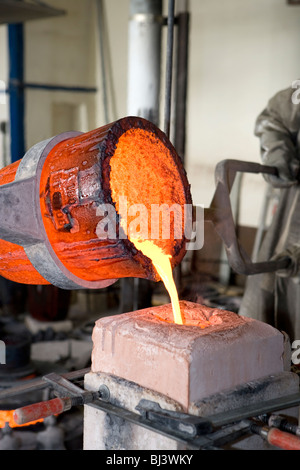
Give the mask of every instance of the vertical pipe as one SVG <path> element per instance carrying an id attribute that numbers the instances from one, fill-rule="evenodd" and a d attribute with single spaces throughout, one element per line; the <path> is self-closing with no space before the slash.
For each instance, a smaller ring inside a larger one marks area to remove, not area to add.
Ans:
<path id="1" fill-rule="evenodd" d="M 128 115 L 133 115 L 142 117 L 151 121 L 155 124 L 159 126 L 159 110 L 160 88 L 161 62 L 161 40 L 163 19 L 162 14 L 162 0 L 131 0 L 130 5 L 129 38 L 128 77 L 128 102 L 127 107 Z"/>
<path id="2" fill-rule="evenodd" d="M 96 7 L 97 7 L 98 23 L 98 27 L 100 47 L 101 72 L 102 86 L 102 94 L 103 104 L 104 118 L 106 123 L 110 122 L 108 107 L 108 96 L 106 76 L 105 50 L 104 39 L 105 36 L 104 31 L 104 13 L 103 0 L 97 0 Z"/>
<path id="3" fill-rule="evenodd" d="M 100 49 L 101 78 L 102 86 L 102 98 L 104 117 L 106 123 L 112 122 L 117 119 L 117 112 L 115 95 L 115 91 L 112 68 L 109 36 L 107 26 L 107 18 L 105 4 L 104 0 L 96 0 L 97 13 L 98 17 L 98 29 Z"/>
<path id="4" fill-rule="evenodd" d="M 172 90 L 173 59 L 174 30 L 174 20 L 175 0 L 169 0 L 168 11 L 168 17 L 167 50 L 166 75 L 165 105 L 164 124 L 164 131 L 169 138 L 170 134 L 171 112 Z"/>
<path id="5" fill-rule="evenodd" d="M 128 80 L 127 111 L 128 115 L 142 117 L 149 120 L 159 127 L 161 72 L 161 49 L 163 20 L 162 11 L 162 0 L 131 0 L 130 5 L 128 65 Z M 120 311 L 124 312 L 146 307 L 151 306 L 151 282 L 140 279 L 121 279 L 121 292 Z"/>
<path id="6" fill-rule="evenodd" d="M 11 162 L 17 161 L 18 159 L 22 158 L 25 152 L 24 114 L 25 105 L 24 104 L 24 89 L 23 85 L 24 77 L 24 37 L 23 24 L 10 24 L 8 27 L 9 62 L 9 102 L 10 124 L 10 136 Z"/>
<path id="7" fill-rule="evenodd" d="M 174 132 L 174 145 L 179 156 L 180 156 L 184 165 L 185 161 L 186 139 L 186 124 L 187 102 L 188 70 L 189 46 L 189 29 L 190 25 L 189 0 L 178 0 L 176 16 L 177 22 L 176 60 L 176 64 L 175 71 L 176 75 L 175 79 L 176 83 L 175 90 L 175 113 L 174 117 L 175 121 Z M 181 264 L 174 269 L 174 277 L 177 288 L 179 290 L 181 286 L 182 274 Z"/>
<path id="8" fill-rule="evenodd" d="M 189 44 L 189 37 L 190 15 L 188 9 L 189 3 L 185 0 L 184 2 L 180 2 L 177 15 L 177 44 L 176 67 L 176 80 L 175 103 L 175 131 L 174 144 L 177 152 L 184 163 L 185 161 L 186 139 L 186 124 L 187 102 L 188 76 Z"/>

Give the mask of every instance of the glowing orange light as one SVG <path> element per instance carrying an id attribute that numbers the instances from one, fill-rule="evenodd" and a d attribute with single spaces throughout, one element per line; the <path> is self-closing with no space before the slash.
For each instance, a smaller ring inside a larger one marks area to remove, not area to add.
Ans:
<path id="1" fill-rule="evenodd" d="M 120 224 L 126 234 L 135 247 L 151 260 L 160 278 L 163 282 L 170 296 L 172 305 L 174 322 L 178 324 L 183 324 L 177 291 L 172 272 L 173 257 L 176 243 L 183 236 L 182 232 L 178 234 L 175 241 L 174 233 L 178 225 L 183 230 L 184 225 L 182 209 L 185 203 L 185 195 L 183 182 L 178 176 L 178 171 L 170 150 L 151 132 L 140 129 L 131 129 L 123 134 L 120 138 L 114 155 L 111 159 L 110 164 L 111 169 L 110 174 L 112 197 L 116 205 L 116 209 L 121 216 Z M 126 197 L 128 207 L 141 206 L 147 211 L 147 220 L 139 218 L 139 222 L 143 225 L 142 236 L 133 236 L 130 229 L 135 220 L 136 214 L 126 214 L 126 220 L 122 219 L 122 213 L 119 202 L 121 197 Z M 173 210 L 168 213 L 169 218 L 164 220 L 162 215 L 162 219 L 156 228 L 156 238 L 152 240 L 153 228 L 153 208 L 163 205 Z M 165 238 L 166 229 L 167 223 L 170 235 Z"/>
<path id="2" fill-rule="evenodd" d="M 14 420 L 13 416 L 14 412 L 14 410 L 1 410 L 0 413 L 0 428 L 4 428 L 7 422 L 11 428 L 28 426 L 31 425 L 41 422 L 43 422 L 43 419 L 38 420 L 27 423 L 22 425 L 18 425 Z"/>
<path id="3" fill-rule="evenodd" d="M 152 262 L 164 284 L 170 296 L 172 306 L 174 321 L 177 324 L 183 324 L 183 321 L 179 301 L 177 289 L 173 277 L 172 270 L 170 261 L 171 255 L 167 255 L 156 245 L 152 241 L 148 240 L 144 241 L 137 239 L 130 239 L 139 250 L 146 256 L 151 259 Z"/>
<path id="4" fill-rule="evenodd" d="M 89 132 L 60 140 L 40 157 L 37 175 L 37 197 L 34 204 L 34 209 L 41 222 L 39 235 L 53 259 L 53 264 L 68 277 L 75 277 L 81 281 L 76 283 L 95 289 L 102 280 L 115 280 L 120 278 L 133 277 L 157 281 L 161 280 L 154 263 L 131 243 L 129 238 L 119 236 L 121 213 L 118 202 L 121 197 L 126 197 L 128 207 L 137 204 L 142 205 L 150 214 L 152 205 L 160 206 L 165 205 L 170 208 L 174 205 L 178 207 L 178 211 L 169 210 L 170 224 L 161 223 L 156 236 L 150 236 L 150 217 L 146 222 L 150 238 L 164 253 L 172 269 L 180 263 L 186 252 L 186 237 L 184 231 L 185 220 L 184 211 L 185 207 L 192 204 L 189 184 L 180 158 L 166 136 L 153 124 L 141 118 L 128 117 Z M 40 266 L 44 266 L 41 260 L 33 265 L 26 249 L 12 241 L 0 240 L 0 276 L 22 283 L 43 285 L 52 282 L 53 276 L 44 278 L 45 272 Z M 106 216 L 101 211 L 104 204 L 116 209 L 116 216 L 108 218 L 115 227 L 115 232 L 103 237 L 99 235 L 99 225 Z M 17 173 L 20 165 L 19 161 L 0 170 L 0 186 L 18 182 Z M 128 224 L 134 221 L 138 225 L 133 213 L 128 212 Z M 170 229 L 171 237 L 164 236 L 165 227 Z M 143 217 L 140 217 L 140 224 L 145 225 Z M 180 231 L 173 235 L 179 225 Z"/>

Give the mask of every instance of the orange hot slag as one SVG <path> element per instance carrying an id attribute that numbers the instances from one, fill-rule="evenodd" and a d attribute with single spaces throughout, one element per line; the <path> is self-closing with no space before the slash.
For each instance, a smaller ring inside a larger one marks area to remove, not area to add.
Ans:
<path id="1" fill-rule="evenodd" d="M 120 224 L 128 238 L 143 255 L 150 259 L 159 277 L 163 282 L 169 294 L 172 303 L 174 322 L 178 324 L 183 324 L 178 295 L 172 272 L 172 267 L 173 256 L 176 250 L 176 244 L 180 239 L 184 239 L 183 233 L 184 229 L 184 213 L 183 209 L 186 202 L 184 184 L 178 176 L 178 169 L 170 151 L 153 133 L 140 129 L 126 131 L 120 138 L 114 155 L 110 161 L 110 178 L 113 202 L 115 202 L 117 211 L 120 215 Z M 154 219 L 153 210 L 162 205 L 169 210 L 167 219 L 161 214 L 159 219 Z M 124 218 L 120 212 L 120 198 L 126 196 L 128 210 Z M 156 238 L 152 238 L 154 230 Z M 176 233 L 176 241 L 173 234 Z"/>

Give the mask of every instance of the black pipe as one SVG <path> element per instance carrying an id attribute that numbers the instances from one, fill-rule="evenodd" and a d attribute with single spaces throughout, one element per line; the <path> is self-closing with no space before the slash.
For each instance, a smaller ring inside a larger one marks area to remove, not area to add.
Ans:
<path id="1" fill-rule="evenodd" d="M 176 79 L 177 81 L 176 86 L 175 109 L 175 131 L 174 144 L 177 152 L 184 163 L 185 159 L 186 137 L 186 125 L 187 103 L 188 75 L 189 45 L 189 38 L 190 16 L 189 12 L 182 12 L 177 15 L 177 47 L 176 70 Z"/>
<path id="2" fill-rule="evenodd" d="M 171 111 L 172 89 L 172 83 L 173 61 L 173 54 L 174 32 L 174 16 L 175 4 L 174 0 L 169 0 L 168 14 L 167 53 L 166 76 L 166 81 L 165 104 L 165 114 L 164 131 L 168 138 L 170 134 Z"/>
<path id="3" fill-rule="evenodd" d="M 9 64 L 9 101 L 10 123 L 11 157 L 11 162 L 14 162 L 22 158 L 25 152 L 25 140 L 24 119 L 25 109 L 24 88 L 20 85 L 24 80 L 24 37 L 23 24 L 21 23 L 8 25 Z"/>

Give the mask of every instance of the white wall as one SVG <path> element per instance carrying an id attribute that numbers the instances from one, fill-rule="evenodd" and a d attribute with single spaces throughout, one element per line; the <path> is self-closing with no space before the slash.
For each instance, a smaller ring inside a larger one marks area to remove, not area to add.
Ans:
<path id="1" fill-rule="evenodd" d="M 285 0 L 225 0 L 191 0 L 192 23 L 191 28 L 190 80 L 188 122 L 188 173 L 193 190 L 194 202 L 209 205 L 214 189 L 214 168 L 218 161 L 227 158 L 259 161 L 259 141 L 253 134 L 255 119 L 272 95 L 281 89 L 289 86 L 299 76 L 300 14 L 300 7 L 287 6 Z M 258 176 L 245 178 L 243 191 L 241 220 L 243 224 L 252 225 L 258 220 L 257 213 L 261 204 L 264 187 L 263 180 Z"/>
<path id="2" fill-rule="evenodd" d="M 67 15 L 55 18 L 27 22 L 25 29 L 25 81 L 32 83 L 74 87 L 97 87 L 96 66 L 96 23 L 95 4 L 93 0 L 52 0 L 48 2 L 51 6 L 66 10 Z M 27 89 L 26 94 L 26 144 L 27 148 L 39 141 L 61 132 L 71 130 L 86 131 L 96 126 L 96 95 L 76 92 L 54 91 Z"/>
<path id="3" fill-rule="evenodd" d="M 214 172 L 216 164 L 221 160 L 229 158 L 260 162 L 259 143 L 253 132 L 256 118 L 272 95 L 281 89 L 289 86 L 299 75 L 300 15 L 300 7 L 287 6 L 285 0 L 195 0 L 190 0 L 191 23 L 190 42 L 187 143 L 187 170 L 192 189 L 194 203 L 209 205 L 215 189 Z M 106 0 L 115 84 L 118 106 L 118 118 L 126 113 L 127 36 L 128 0 Z M 266 187 L 262 176 L 246 176 L 243 179 L 240 220 L 243 225 L 257 225 Z M 163 103 L 164 80 L 162 80 L 162 107 Z M 166 14 L 167 0 L 164 1 L 164 10 Z"/>
<path id="4" fill-rule="evenodd" d="M 209 205 L 214 192 L 214 170 L 217 163 L 224 158 L 232 158 L 255 161 L 260 161 L 258 140 L 253 134 L 255 119 L 275 92 L 290 85 L 299 75 L 300 17 L 300 7 L 287 6 L 285 0 L 190 0 L 191 20 L 187 144 L 187 169 L 195 203 Z M 55 19 L 27 22 L 26 27 L 26 80 L 36 82 L 67 85 L 98 86 L 99 90 L 95 100 L 93 95 L 29 90 L 26 94 L 26 128 L 27 146 L 50 136 L 58 130 L 69 130 L 69 125 L 77 125 L 79 130 L 87 130 L 104 124 L 101 93 L 100 68 L 95 0 L 47 0 L 48 4 L 68 10 L 68 16 Z M 115 119 L 126 115 L 127 69 L 129 0 L 105 0 L 117 107 Z M 244 178 L 241 222 L 246 225 L 255 225 L 258 219 L 258 210 L 261 205 L 265 187 L 263 179 L 259 176 Z M 2 26 L 0 30 L 0 79 L 4 69 L 5 45 Z"/>

